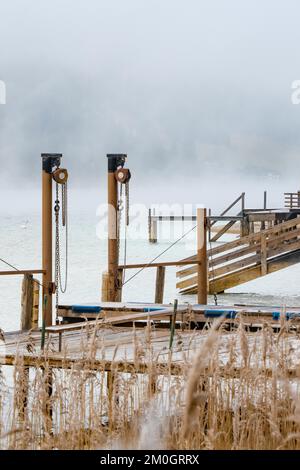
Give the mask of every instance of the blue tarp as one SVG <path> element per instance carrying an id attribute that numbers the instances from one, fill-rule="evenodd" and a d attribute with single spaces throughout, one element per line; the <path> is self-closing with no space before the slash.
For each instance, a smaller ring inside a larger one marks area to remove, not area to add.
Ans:
<path id="1" fill-rule="evenodd" d="M 98 313 L 103 309 L 99 306 L 89 306 L 73 305 L 72 308 L 72 312 L 77 313 Z"/>
<path id="2" fill-rule="evenodd" d="M 204 310 L 204 316 L 207 317 L 211 318 L 224 316 L 227 318 L 232 319 L 236 317 L 237 312 L 233 310 L 227 311 L 229 310 Z"/>

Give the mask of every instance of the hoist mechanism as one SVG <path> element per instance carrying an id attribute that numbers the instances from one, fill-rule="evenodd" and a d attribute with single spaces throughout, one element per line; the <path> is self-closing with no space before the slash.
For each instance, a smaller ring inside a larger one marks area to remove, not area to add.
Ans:
<path id="1" fill-rule="evenodd" d="M 67 285 L 67 265 L 68 237 L 67 228 L 68 224 L 67 207 L 67 188 L 68 174 L 67 170 L 60 167 L 61 163 L 62 154 L 45 153 L 41 155 L 42 159 L 42 254 L 43 276 L 43 326 L 52 326 L 52 295 L 56 293 L 56 307 L 58 304 L 58 295 L 59 287 L 63 293 Z M 61 253 L 60 244 L 60 223 L 65 229 L 65 237 L 66 245 L 65 249 L 66 255 L 66 270 L 64 282 L 62 282 L 62 278 L 60 257 Z M 53 224 L 53 211 L 55 216 L 55 281 L 53 281 Z M 54 182 L 56 188 L 54 210 L 53 209 L 53 186 Z"/>
<path id="2" fill-rule="evenodd" d="M 120 295 L 123 280 L 119 278 L 118 271 L 120 242 L 121 214 L 124 208 L 123 195 L 123 186 L 125 186 L 125 228 L 129 223 L 129 182 L 131 177 L 130 170 L 124 167 L 127 156 L 126 154 L 107 154 L 108 164 L 108 272 L 104 274 L 103 281 L 102 300 L 111 301 L 120 301 Z M 126 235 L 125 237 L 125 247 L 126 245 Z"/>
<path id="3" fill-rule="evenodd" d="M 66 169 L 58 169 L 53 174 L 53 178 L 55 182 L 56 190 L 56 196 L 54 208 L 55 220 L 55 287 L 56 303 L 55 307 L 56 313 L 56 323 L 58 320 L 59 291 L 64 294 L 67 290 L 68 272 L 68 216 L 67 193 L 67 186 L 68 174 Z M 65 270 L 64 281 L 62 281 L 61 254 L 61 248 L 60 244 L 61 236 L 61 225 L 64 229 L 65 233 Z"/>

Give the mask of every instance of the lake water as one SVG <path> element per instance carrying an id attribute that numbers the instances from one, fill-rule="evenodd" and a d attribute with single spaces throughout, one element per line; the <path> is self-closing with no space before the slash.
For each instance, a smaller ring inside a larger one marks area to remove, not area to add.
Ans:
<path id="1" fill-rule="evenodd" d="M 69 266 L 68 289 L 65 294 L 60 294 L 60 303 L 70 303 L 99 302 L 101 298 L 101 274 L 106 268 L 106 240 L 99 238 L 99 225 L 97 234 L 97 225 L 99 221 L 96 215 L 72 213 L 70 217 L 69 240 Z M 220 304 L 229 304 L 240 303 L 296 306 L 300 306 L 300 264 L 242 285 L 230 290 L 224 294 L 217 296 Z M 23 216 L 2 216 L 0 230 L 0 257 L 20 269 L 41 269 L 41 218 L 37 215 L 28 218 Z M 22 276 L 0 276 L 0 327 L 6 331 L 18 329 L 20 320 L 20 301 Z M 161 231 L 158 244 L 148 244 L 147 220 L 141 229 L 145 239 L 133 240 L 129 238 L 127 245 L 127 263 L 148 262 L 168 247 L 173 239 L 168 241 Z M 123 295 L 123 301 L 148 302 L 154 302 L 155 274 L 155 268 L 145 270 L 124 286 Z M 188 243 L 184 240 L 178 243 L 160 258 L 160 260 L 177 260 L 195 253 L 196 237 L 195 231 L 190 234 Z M 196 302 L 196 296 L 180 296 L 176 289 L 176 268 L 167 268 L 164 302 L 172 302 L 176 297 L 182 302 Z M 175 238 L 191 227 L 179 225 L 175 231 Z M 123 261 L 123 241 L 121 247 L 120 263 Z M 126 275 L 127 280 L 135 271 L 128 271 Z M 1 263 L 1 270 L 11 269 Z M 213 297 L 208 300 L 213 303 Z"/>

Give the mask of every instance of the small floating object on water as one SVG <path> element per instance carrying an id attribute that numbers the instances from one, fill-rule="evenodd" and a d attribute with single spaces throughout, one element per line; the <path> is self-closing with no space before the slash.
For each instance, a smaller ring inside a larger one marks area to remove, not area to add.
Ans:
<path id="1" fill-rule="evenodd" d="M 28 223 L 29 225 L 29 220 L 27 219 L 21 226 L 21 228 L 26 229 L 27 229 Z"/>

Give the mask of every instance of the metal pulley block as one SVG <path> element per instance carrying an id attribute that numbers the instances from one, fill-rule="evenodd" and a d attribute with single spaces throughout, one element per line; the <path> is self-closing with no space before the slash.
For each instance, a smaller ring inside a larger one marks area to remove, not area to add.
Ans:
<path id="1" fill-rule="evenodd" d="M 67 182 L 68 178 L 68 173 L 66 169 L 57 168 L 53 173 L 52 173 L 54 181 L 58 183 L 59 184 L 64 184 Z"/>
<path id="2" fill-rule="evenodd" d="M 126 168 L 120 168 L 115 171 L 115 177 L 118 182 L 122 184 L 123 184 L 127 183 L 130 179 L 131 175 L 130 170 Z"/>

